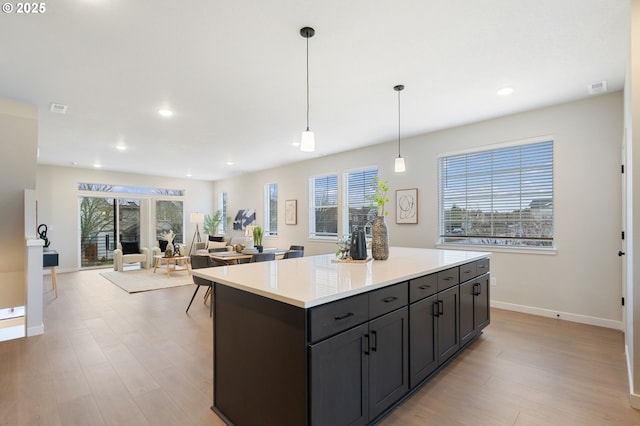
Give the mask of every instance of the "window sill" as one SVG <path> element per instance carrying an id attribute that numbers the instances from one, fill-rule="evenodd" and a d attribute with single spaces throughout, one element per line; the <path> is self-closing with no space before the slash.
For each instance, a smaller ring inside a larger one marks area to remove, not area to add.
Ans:
<path id="1" fill-rule="evenodd" d="M 557 255 L 557 248 L 527 248 L 523 247 L 489 246 L 468 245 L 454 244 L 436 244 L 435 247 L 440 249 L 455 250 L 477 251 L 492 252 L 514 253 L 536 255 L 549 255 L 553 256 Z"/>

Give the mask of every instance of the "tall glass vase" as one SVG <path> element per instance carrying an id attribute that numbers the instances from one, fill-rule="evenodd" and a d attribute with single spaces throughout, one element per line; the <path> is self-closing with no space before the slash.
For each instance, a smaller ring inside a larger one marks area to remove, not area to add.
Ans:
<path id="1" fill-rule="evenodd" d="M 373 222 L 372 235 L 372 257 L 376 260 L 386 260 L 389 256 L 389 249 L 388 228 L 384 216 L 378 215 Z"/>

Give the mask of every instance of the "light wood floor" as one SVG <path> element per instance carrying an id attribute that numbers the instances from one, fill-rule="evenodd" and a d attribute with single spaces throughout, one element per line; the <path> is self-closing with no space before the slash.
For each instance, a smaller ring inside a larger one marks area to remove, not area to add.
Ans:
<path id="1" fill-rule="evenodd" d="M 190 286 L 129 295 L 98 275 L 99 270 L 58 275 L 59 298 L 54 300 L 49 278 L 45 277 L 45 335 L 0 342 L 0 425 L 222 425 L 210 408 L 212 401 L 212 328 L 208 308 L 197 298 L 188 315 L 183 312 L 195 287 Z M 481 337 L 431 381 L 383 421 L 386 425 L 640 425 L 640 412 L 629 408 L 623 338 L 621 333 L 613 330 L 493 309 L 492 323 Z"/>

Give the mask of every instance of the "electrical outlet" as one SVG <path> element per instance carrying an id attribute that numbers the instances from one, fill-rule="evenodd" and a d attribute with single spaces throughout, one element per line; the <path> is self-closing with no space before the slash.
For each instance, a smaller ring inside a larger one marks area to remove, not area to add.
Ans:
<path id="1" fill-rule="evenodd" d="M 496 287 L 497 285 L 497 278 L 495 277 L 491 277 L 490 280 L 490 284 L 492 287 Z"/>

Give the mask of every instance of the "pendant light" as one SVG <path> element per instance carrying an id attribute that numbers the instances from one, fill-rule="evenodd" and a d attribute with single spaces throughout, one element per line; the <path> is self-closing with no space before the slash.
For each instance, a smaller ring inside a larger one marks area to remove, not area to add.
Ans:
<path id="1" fill-rule="evenodd" d="M 404 90 L 404 85 L 397 85 L 393 87 L 398 94 L 398 156 L 395 160 L 394 168 L 394 172 L 398 173 L 406 171 L 405 159 L 401 156 L 400 147 L 400 116 L 401 118 L 400 111 L 400 91 Z"/>
<path id="2" fill-rule="evenodd" d="M 305 27 L 300 30 L 300 34 L 307 40 L 306 57 L 306 84 L 307 114 L 307 123 L 306 130 L 302 132 L 301 144 L 300 145 L 300 150 L 306 152 L 311 152 L 315 151 L 315 143 L 314 134 L 309 127 L 309 38 L 313 37 L 315 33 L 314 29 L 310 27 Z"/>

